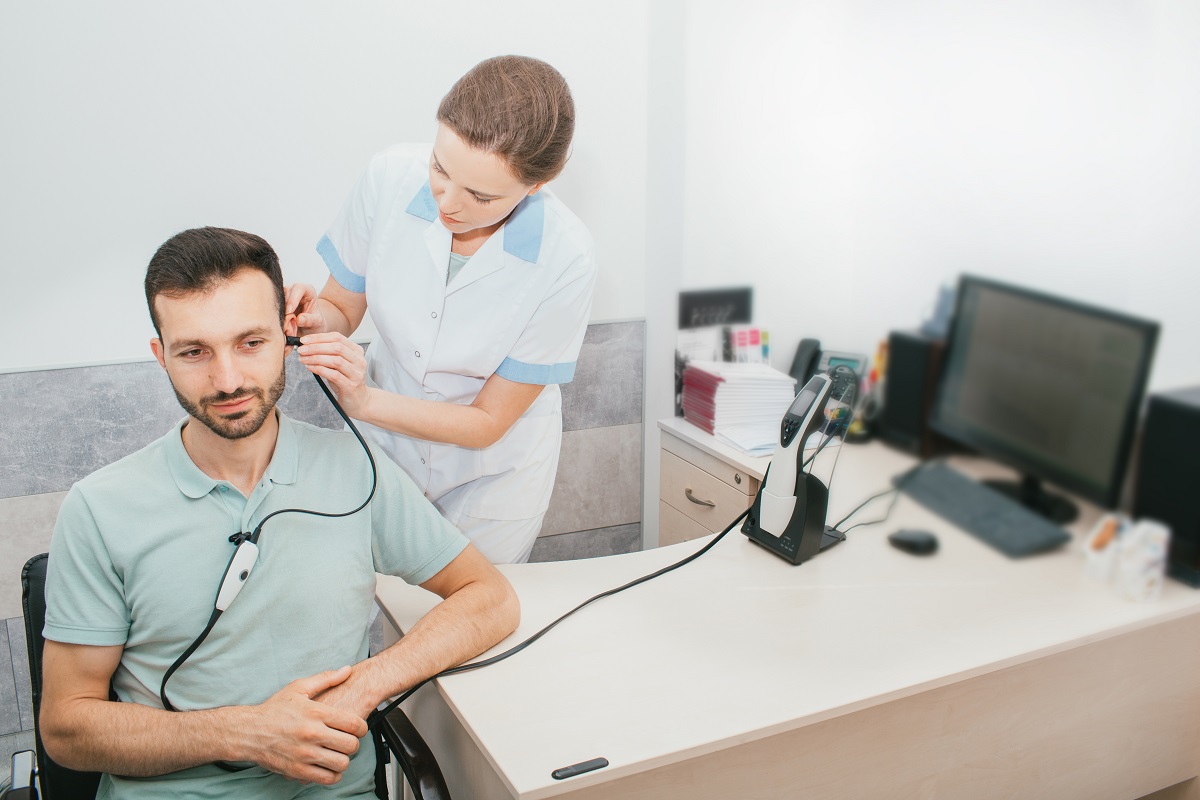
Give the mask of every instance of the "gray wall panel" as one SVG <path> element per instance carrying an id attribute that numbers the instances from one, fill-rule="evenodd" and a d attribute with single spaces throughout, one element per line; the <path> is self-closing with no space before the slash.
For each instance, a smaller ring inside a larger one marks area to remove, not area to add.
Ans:
<path id="1" fill-rule="evenodd" d="M 66 492 L 51 493 L 0 499 L 0 583 L 0 619 L 21 616 L 21 591 L 19 582 L 21 566 L 31 557 L 48 550 L 55 522 Z"/>
<path id="2" fill-rule="evenodd" d="M 0 498 L 60 491 L 91 472 L 138 449 L 160 436 L 183 415 L 157 362 L 71 368 L 0 375 L 5 401 L 0 420 Z"/>
<path id="3" fill-rule="evenodd" d="M 0 397 L 4 398 L 0 422 L 0 498 L 61 491 L 96 469 L 124 457 L 160 437 L 183 416 L 163 371 L 154 361 L 0 374 Z M 573 382 L 563 386 L 564 431 L 641 423 L 644 321 L 589 325 Z M 324 427 L 340 428 L 343 424 L 307 371 L 293 358 L 288 359 L 288 388 L 279 406 L 289 415 Z"/>
<path id="4" fill-rule="evenodd" d="M 550 504 L 543 522 L 542 536 L 640 522 L 642 486 L 641 450 L 642 446 L 642 425 L 633 424 L 564 432 L 556 481 Z"/>
<path id="5" fill-rule="evenodd" d="M 639 551 L 642 547 L 640 522 L 633 524 L 540 537 L 535 544 L 530 558 L 530 562 L 544 562 L 598 557 Z"/>
<path id="6" fill-rule="evenodd" d="M 643 360 L 645 345 L 645 321 L 596 324 L 589 326 L 579 358 L 574 379 L 561 387 L 563 398 L 563 429 L 567 431 L 637 423 L 642 422 L 643 394 Z"/>
<path id="7" fill-rule="evenodd" d="M 0 419 L 0 498 L 66 490 L 82 477 L 141 448 L 163 435 L 184 416 L 162 368 L 155 361 L 0 374 L 0 395 L 5 399 Z M 342 423 L 311 375 L 294 356 L 287 361 L 288 387 L 279 405 L 290 416 L 325 427 L 340 428 Z"/>

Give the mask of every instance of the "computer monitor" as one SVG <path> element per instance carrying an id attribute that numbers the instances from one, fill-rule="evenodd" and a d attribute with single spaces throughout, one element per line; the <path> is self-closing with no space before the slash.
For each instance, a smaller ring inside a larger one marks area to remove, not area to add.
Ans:
<path id="1" fill-rule="evenodd" d="M 1070 522 L 1078 511 L 1068 499 L 1045 492 L 1042 479 L 1111 509 L 1117 504 L 1158 334 L 1157 323 L 967 274 L 959 281 L 954 318 L 948 335 L 944 364 L 930 423 L 936 431 L 1022 473 L 1022 481 L 992 484 L 1057 523 Z"/>

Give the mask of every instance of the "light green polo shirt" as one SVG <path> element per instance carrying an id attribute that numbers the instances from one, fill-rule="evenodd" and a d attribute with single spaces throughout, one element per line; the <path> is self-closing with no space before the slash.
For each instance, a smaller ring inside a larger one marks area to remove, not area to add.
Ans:
<path id="1" fill-rule="evenodd" d="M 64 501 L 53 536 L 48 567 L 45 638 L 66 643 L 125 646 L 113 683 L 120 700 L 161 708 L 159 689 L 163 674 L 208 623 L 221 578 L 234 548 L 229 535 L 250 530 L 269 513 L 286 507 L 341 513 L 359 506 L 370 489 L 370 466 L 353 434 L 319 428 L 279 415 L 280 428 L 273 459 L 248 500 L 230 483 L 211 479 L 192 462 L 181 441 L 182 422 L 162 439 L 76 483 Z M 266 522 L 259 541 L 260 557 L 243 589 L 202 645 L 170 679 L 166 691 L 174 707 L 184 710 L 262 702 L 292 680 L 363 660 L 368 654 L 368 629 L 377 572 L 396 575 L 415 585 L 430 579 L 468 544 L 387 456 L 375 453 L 379 482 L 373 501 L 360 513 L 335 519 L 286 512 Z M 334 787 L 303 787 L 257 767 L 232 775 L 210 765 L 151 779 L 104 778 L 97 798 L 223 797 L 258 798 L 367 796 L 373 789 L 374 749 L 366 738 L 340 784 Z"/>

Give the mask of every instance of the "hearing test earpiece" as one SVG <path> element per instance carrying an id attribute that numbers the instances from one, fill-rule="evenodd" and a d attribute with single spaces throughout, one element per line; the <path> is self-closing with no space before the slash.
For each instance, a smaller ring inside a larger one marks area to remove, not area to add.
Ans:
<path id="1" fill-rule="evenodd" d="M 286 346 L 292 346 L 297 347 L 302 344 L 301 340 L 297 337 L 293 336 L 287 336 L 285 342 Z"/>

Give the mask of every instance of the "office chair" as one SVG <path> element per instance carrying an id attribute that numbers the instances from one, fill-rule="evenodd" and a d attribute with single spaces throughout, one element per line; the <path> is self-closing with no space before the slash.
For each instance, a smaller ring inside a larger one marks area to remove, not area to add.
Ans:
<path id="1" fill-rule="evenodd" d="M 35 775 L 13 775 L 8 799 L 38 800 L 34 778 L 41 787 L 41 800 L 94 800 L 101 773 L 73 771 L 57 764 L 46 755 L 41 741 L 39 717 L 42 685 L 43 630 L 46 610 L 45 593 L 48 554 L 43 553 L 30 559 L 21 571 L 22 598 L 35 724 Z M 387 800 L 386 765 L 388 751 L 395 755 L 416 800 L 450 800 L 450 794 L 437 762 L 428 746 L 406 715 L 397 707 L 380 722 L 374 738 L 378 758 L 375 777 L 377 797 Z"/>

